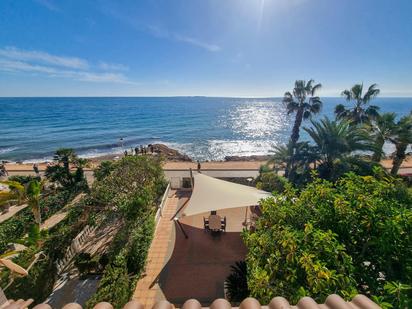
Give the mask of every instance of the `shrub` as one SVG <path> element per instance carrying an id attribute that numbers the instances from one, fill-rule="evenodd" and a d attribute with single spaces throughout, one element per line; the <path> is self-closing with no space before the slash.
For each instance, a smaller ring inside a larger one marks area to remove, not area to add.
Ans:
<path id="1" fill-rule="evenodd" d="M 29 232 L 31 224 L 35 222 L 31 209 L 28 207 L 21 211 L 11 218 L 0 224 L 0 253 L 7 251 L 7 244 L 13 242 L 17 241 L 27 233 Z M 74 197 L 73 193 L 66 191 L 57 191 L 42 198 L 40 202 L 41 217 L 45 220 L 62 208 Z"/>
<path id="2" fill-rule="evenodd" d="M 166 184 L 164 180 L 163 172 L 160 163 L 157 159 L 144 156 L 128 156 L 113 164 L 114 168 L 112 172 L 101 181 L 97 181 L 93 186 L 91 194 L 92 199 L 95 206 L 120 213 L 125 216 L 134 216 L 138 206 L 151 207 L 156 199 L 163 193 Z"/>
<path id="3" fill-rule="evenodd" d="M 264 302 L 268 301 L 272 296 L 279 295 L 295 300 L 304 295 L 310 296 L 323 303 L 327 294 L 337 292 L 345 298 L 349 298 L 357 290 L 362 293 L 388 300 L 390 296 L 384 287 L 387 282 L 394 281 L 404 284 L 412 281 L 412 260 L 410 256 L 412 244 L 412 197 L 399 180 L 378 173 L 376 177 L 368 176 L 361 176 L 350 173 L 334 183 L 316 178 L 300 192 L 289 187 L 282 195 L 277 195 L 262 202 L 262 217 L 258 220 L 256 232 L 245 232 L 244 238 L 249 250 L 247 258 L 249 272 L 248 283 L 252 295 Z"/>
<path id="4" fill-rule="evenodd" d="M 99 267 L 99 264 L 98 257 L 94 257 L 94 258 L 88 253 L 80 253 L 75 257 L 74 264 L 76 266 L 80 273 L 80 275 L 85 275 L 98 271 Z"/>
<path id="5" fill-rule="evenodd" d="M 85 224 L 86 220 L 79 220 L 80 215 L 84 210 L 80 207 L 74 207 L 69 212 L 68 216 L 62 221 L 50 230 L 45 242 L 40 248 L 31 247 L 21 253 L 13 261 L 26 269 L 33 260 L 37 252 L 43 251 L 45 257 L 42 256 L 38 261 L 30 270 L 28 276 L 17 278 L 7 291 L 9 297 L 15 299 L 26 299 L 33 298 L 36 305 L 42 302 L 51 294 L 56 278 L 57 270 L 55 265 L 57 260 L 63 258 L 65 252 L 72 240 L 83 228 Z"/>
<path id="6" fill-rule="evenodd" d="M 287 179 L 285 177 L 277 175 L 275 172 L 265 172 L 260 175 L 257 180 L 257 188 L 266 191 L 271 192 L 282 193 L 285 189 L 285 188 L 288 183 Z"/>
<path id="7" fill-rule="evenodd" d="M 95 169 L 94 170 L 93 174 L 96 181 L 100 181 L 104 179 L 106 177 L 113 171 L 115 167 L 115 163 L 112 161 L 102 161 L 99 166 Z"/>
<path id="8" fill-rule="evenodd" d="M 137 222 L 136 226 L 131 232 L 129 243 L 129 251 L 127 255 L 127 263 L 128 271 L 135 274 L 140 275 L 146 263 L 147 254 L 149 249 L 154 232 L 155 226 L 154 216 L 150 214 L 145 214 L 144 219 Z"/>
<path id="9" fill-rule="evenodd" d="M 14 181 L 19 183 L 25 185 L 34 180 L 40 181 L 41 180 L 40 177 L 33 176 L 27 175 L 29 176 L 19 175 L 8 176 L 8 181 Z"/>
<path id="10" fill-rule="evenodd" d="M 99 285 L 98 291 L 88 300 L 86 304 L 86 308 L 92 308 L 99 302 L 103 301 L 111 303 L 115 308 L 122 308 L 129 300 L 131 292 L 131 281 L 128 274 L 126 258 L 123 254 L 120 254 L 113 263 L 107 266 Z"/>
<path id="11" fill-rule="evenodd" d="M 55 280 L 56 267 L 52 260 L 48 256 L 41 259 L 30 269 L 28 276 L 16 278 L 12 285 L 7 289 L 7 296 L 11 299 L 27 299 L 32 298 L 36 304 L 44 301 L 48 296 L 51 293 Z M 19 254 L 20 255 L 13 261 L 26 269 L 34 259 L 34 255 L 38 251 L 33 249 L 29 249 Z"/>
<path id="12" fill-rule="evenodd" d="M 91 308 L 97 303 L 103 301 L 111 302 L 115 308 L 121 308 L 129 299 L 136 283 L 144 269 L 148 252 L 155 228 L 154 215 L 155 208 L 153 207 L 165 189 L 165 183 L 162 170 L 159 161 L 153 158 L 128 156 L 110 166 L 111 171 L 92 186 L 90 203 L 97 209 L 103 210 L 107 218 L 114 217 L 122 223 L 122 227 L 116 235 L 105 257 L 107 265 L 97 291 L 87 303 L 87 308 Z"/>

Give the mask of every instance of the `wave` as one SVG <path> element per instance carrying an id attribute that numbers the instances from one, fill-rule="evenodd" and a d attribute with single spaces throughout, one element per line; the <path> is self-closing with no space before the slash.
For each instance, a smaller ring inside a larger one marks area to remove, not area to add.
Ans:
<path id="1" fill-rule="evenodd" d="M 5 154 L 16 150 L 20 148 L 18 147 L 7 147 L 3 148 L 0 148 L 0 155 L 3 154 Z"/>

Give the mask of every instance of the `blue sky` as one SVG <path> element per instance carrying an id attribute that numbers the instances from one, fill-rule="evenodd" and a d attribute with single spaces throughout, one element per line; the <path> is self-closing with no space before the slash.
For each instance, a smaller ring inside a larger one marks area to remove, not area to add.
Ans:
<path id="1" fill-rule="evenodd" d="M 412 96 L 412 1 L 408 0 L 157 0 L 113 1 L 62 0 L 1 0 L 0 5 L 0 96 L 153 96 L 196 95 L 221 96 L 280 96 L 292 87 L 295 79 L 313 79 L 323 84 L 322 96 L 338 96 L 342 90 L 357 82 L 378 83 L 384 96 Z"/>

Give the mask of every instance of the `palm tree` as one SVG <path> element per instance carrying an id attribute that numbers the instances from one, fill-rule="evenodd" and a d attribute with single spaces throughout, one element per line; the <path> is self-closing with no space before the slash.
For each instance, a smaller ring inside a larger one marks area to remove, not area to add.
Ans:
<path id="1" fill-rule="evenodd" d="M 317 152 L 315 147 L 310 145 L 307 141 L 296 143 L 294 151 L 291 146 L 291 142 L 285 145 L 282 145 L 275 148 L 275 152 L 271 159 L 267 162 L 270 164 L 274 164 L 274 168 L 277 173 L 279 167 L 285 162 L 289 162 L 289 172 L 287 176 L 290 182 L 295 182 L 296 178 L 301 176 L 306 173 L 310 171 L 311 165 L 316 166 L 316 162 L 319 160 L 319 156 Z"/>
<path id="2" fill-rule="evenodd" d="M 69 188 L 74 188 L 74 186 L 79 185 L 87 186 L 87 183 L 84 177 L 84 173 L 83 168 L 88 162 L 86 159 L 82 159 L 78 157 L 73 149 L 67 148 L 61 148 L 56 151 L 54 156 L 54 160 L 57 164 L 50 166 L 48 166 L 45 172 L 45 177 L 52 182 L 59 183 L 62 187 Z M 71 172 L 71 168 L 76 168 L 75 172 Z"/>
<path id="3" fill-rule="evenodd" d="M 408 145 L 412 144 L 412 111 L 410 114 L 401 118 L 396 125 L 393 136 L 388 139 L 395 145 L 396 150 L 394 155 L 392 167 L 391 172 L 392 176 L 397 174 L 402 163 L 406 156 L 406 150 Z"/>
<path id="4" fill-rule="evenodd" d="M 343 160 L 355 151 L 373 151 L 375 148 L 369 139 L 366 131 L 360 128 L 350 125 L 350 122 L 346 120 L 332 121 L 326 117 L 319 121 L 311 121 L 312 127 L 303 129 L 310 135 L 315 144 L 323 166 L 329 175 L 333 175 L 335 163 L 339 160 Z"/>
<path id="5" fill-rule="evenodd" d="M 378 114 L 379 107 L 374 105 L 368 105 L 370 101 L 378 95 L 381 91 L 377 88 L 377 84 L 371 84 L 365 94 L 363 94 L 363 83 L 359 84 L 355 84 L 350 90 L 343 90 L 342 95 L 348 102 L 355 101 L 353 108 L 348 108 L 341 104 L 337 105 L 335 108 L 335 114 L 338 119 L 346 119 L 350 120 L 354 124 L 361 124 L 367 122 L 377 116 Z"/>
<path id="6" fill-rule="evenodd" d="M 299 136 L 300 127 L 303 120 L 311 117 L 312 115 L 320 112 L 322 106 L 322 102 L 318 96 L 315 96 L 316 92 L 322 87 L 320 83 L 314 85 L 314 80 L 312 79 L 307 82 L 303 80 L 299 80 L 295 81 L 295 86 L 293 90 L 293 94 L 289 92 L 284 93 L 283 103 L 286 107 L 288 114 L 296 113 L 295 119 L 290 140 L 291 158 L 293 156 Z M 285 171 L 285 176 L 289 177 L 289 171 L 292 163 L 289 159 Z"/>
<path id="7" fill-rule="evenodd" d="M 289 114 L 296 113 L 294 124 L 290 139 L 291 141 L 291 145 L 294 149 L 294 147 L 299 139 L 299 133 L 301 124 L 304 119 L 310 118 L 312 114 L 316 114 L 320 112 L 322 105 L 322 103 L 319 97 L 315 96 L 316 92 L 322 87 L 320 83 L 314 85 L 314 80 L 312 79 L 307 82 L 303 80 L 299 80 L 295 81 L 295 86 L 293 90 L 293 94 L 287 91 L 284 95 L 283 102 L 286 106 L 287 112 Z"/>
<path id="8" fill-rule="evenodd" d="M 41 194 L 43 183 L 36 180 L 32 180 L 25 186 L 15 181 L 5 181 L 0 183 L 7 185 L 9 190 L 5 192 L 0 192 L 0 206 L 4 207 L 8 205 L 13 204 L 20 205 L 27 202 L 31 209 L 36 223 L 40 226 L 41 222 L 40 209 L 40 202 Z"/>
<path id="9" fill-rule="evenodd" d="M 34 216 L 36 224 L 37 224 L 40 229 L 41 222 L 40 201 L 42 185 L 39 181 L 35 180 L 33 180 L 28 183 L 26 190 L 26 194 L 29 207 L 30 206 Z"/>
<path id="10" fill-rule="evenodd" d="M 5 185 L 9 188 L 8 189 L 7 191 L 1 191 L 0 194 L 0 207 L 3 207 L 7 209 L 10 204 L 14 204 L 21 205 L 25 200 L 25 189 L 24 185 L 23 185 L 18 182 L 14 181 L 2 181 L 0 183 Z"/>
<path id="11" fill-rule="evenodd" d="M 390 137 L 392 137 L 396 128 L 396 122 L 395 124 L 396 114 L 394 113 L 385 113 L 381 114 L 378 114 L 374 121 L 370 124 L 369 129 L 372 133 L 376 148 L 371 159 L 376 162 L 380 162 L 383 154 L 383 148 L 385 141 L 389 140 Z"/>

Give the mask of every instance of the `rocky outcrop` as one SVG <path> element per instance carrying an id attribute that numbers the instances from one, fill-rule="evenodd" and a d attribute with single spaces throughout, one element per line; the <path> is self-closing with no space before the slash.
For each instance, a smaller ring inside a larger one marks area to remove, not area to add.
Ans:
<path id="1" fill-rule="evenodd" d="M 153 148 L 153 152 L 154 152 L 163 156 L 169 161 L 184 161 L 191 162 L 192 160 L 188 155 L 182 154 L 178 151 L 174 149 L 172 149 L 167 146 L 163 144 L 153 144 L 147 148 L 149 148 L 149 151 L 152 146 Z"/>

